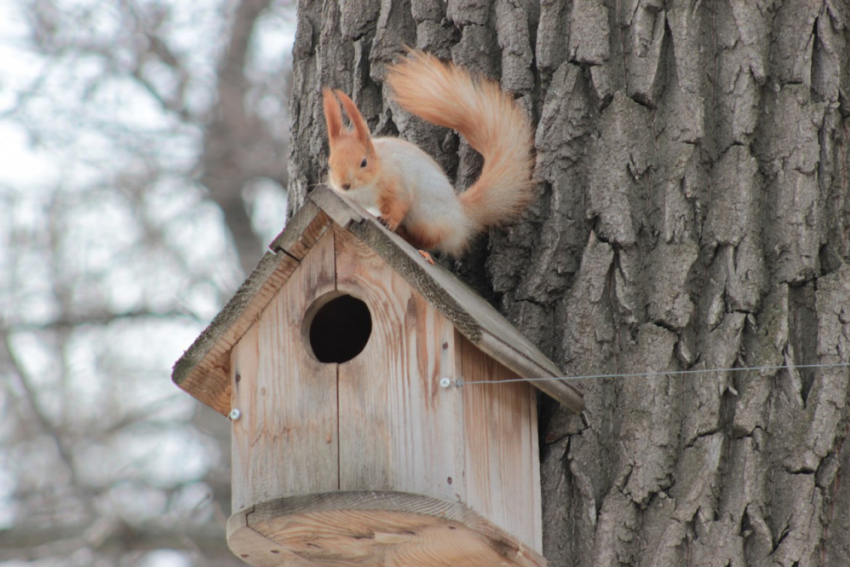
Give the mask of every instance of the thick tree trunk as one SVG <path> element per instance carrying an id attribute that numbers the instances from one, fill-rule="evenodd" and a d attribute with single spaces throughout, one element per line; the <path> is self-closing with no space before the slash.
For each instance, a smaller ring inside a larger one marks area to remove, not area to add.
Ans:
<path id="1" fill-rule="evenodd" d="M 847 363 L 850 358 L 850 187 L 849 180 L 850 8 L 846 2 L 662 1 L 545 0 L 541 2 L 453 0 L 317 2 L 301 1 L 294 55 L 290 202 L 295 207 L 325 172 L 326 147 L 319 88 L 326 84 L 351 93 L 375 132 L 401 135 L 423 146 L 465 187 L 477 175 L 480 160 L 456 134 L 410 119 L 385 99 L 382 80 L 387 64 L 412 44 L 501 81 L 534 116 L 540 196 L 523 222 L 506 231 L 495 231 L 459 267 L 466 278 L 498 302 L 504 313 L 571 375 L 649 372 L 651 377 L 583 380 L 588 409 L 581 419 L 552 407 L 543 426 L 542 471 L 546 557 L 555 565 L 850 565 L 850 484 L 841 478 L 850 468 L 847 367 L 799 368 L 804 365 Z M 665 375 L 665 371 L 783 365 L 781 370 Z"/>

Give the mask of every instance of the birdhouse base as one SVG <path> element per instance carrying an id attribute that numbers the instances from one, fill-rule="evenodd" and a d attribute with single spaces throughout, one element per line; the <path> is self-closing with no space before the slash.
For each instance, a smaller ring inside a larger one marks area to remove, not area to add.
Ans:
<path id="1" fill-rule="evenodd" d="M 461 504 L 418 495 L 396 492 L 340 491 L 275 499 L 253 505 L 236 513 L 227 521 L 227 543 L 237 557 L 256 567 L 290 566 L 297 567 L 336 566 L 436 567 L 440 566 L 461 567 L 546 567 L 546 559 Z"/>

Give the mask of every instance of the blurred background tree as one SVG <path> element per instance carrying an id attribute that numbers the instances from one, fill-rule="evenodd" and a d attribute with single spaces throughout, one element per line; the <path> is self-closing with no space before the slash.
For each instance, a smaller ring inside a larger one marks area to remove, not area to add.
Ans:
<path id="1" fill-rule="evenodd" d="M 287 93 L 295 6 L 287 0 L 181 2 L 174 0 L 1 0 L 0 13 L 0 410 L 0 565 L 242 565 L 226 548 L 223 525 L 230 511 L 228 421 L 208 413 L 170 384 L 170 367 L 257 262 L 264 246 L 282 226 L 286 215 Z"/>

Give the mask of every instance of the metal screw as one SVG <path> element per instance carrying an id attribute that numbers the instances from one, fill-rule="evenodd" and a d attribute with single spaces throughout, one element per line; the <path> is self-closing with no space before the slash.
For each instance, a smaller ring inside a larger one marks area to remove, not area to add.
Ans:
<path id="1" fill-rule="evenodd" d="M 231 421 L 236 421 L 240 419 L 241 415 L 241 411 L 237 408 L 233 408 L 229 414 L 228 417 Z"/>
<path id="2" fill-rule="evenodd" d="M 440 381 L 440 385 L 442 388 L 446 388 L 450 387 L 451 383 L 451 379 L 448 377 L 442 377 Z"/>

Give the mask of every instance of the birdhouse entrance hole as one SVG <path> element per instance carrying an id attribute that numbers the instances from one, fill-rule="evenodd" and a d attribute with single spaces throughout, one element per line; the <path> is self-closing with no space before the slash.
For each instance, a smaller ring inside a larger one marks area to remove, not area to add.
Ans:
<path id="1" fill-rule="evenodd" d="M 372 332 L 372 318 L 368 307 L 363 301 L 350 295 L 339 295 L 333 294 L 318 299 L 309 307 L 305 321 L 305 338 L 309 339 L 310 350 L 317 360 L 324 363 L 342 363 L 354 359 L 365 347 Z"/>

